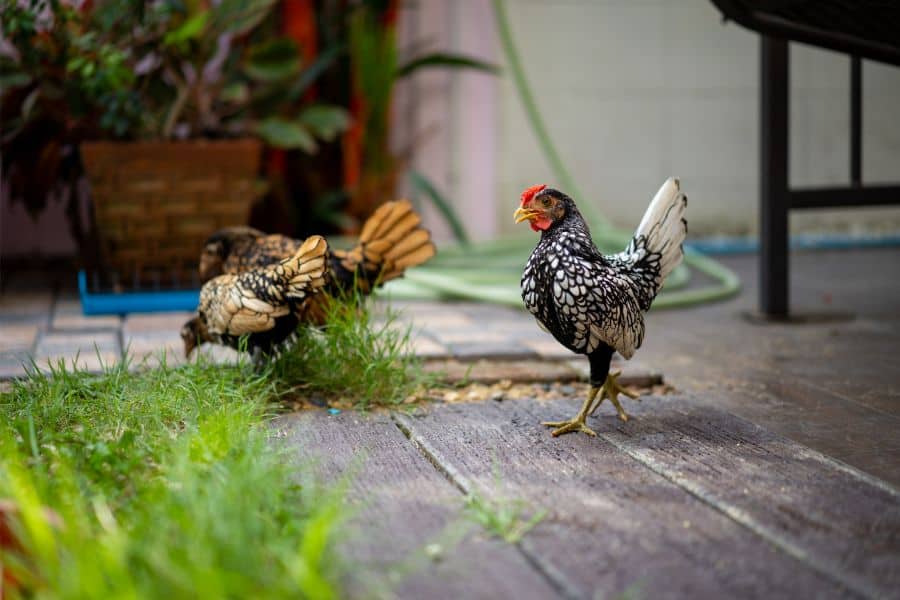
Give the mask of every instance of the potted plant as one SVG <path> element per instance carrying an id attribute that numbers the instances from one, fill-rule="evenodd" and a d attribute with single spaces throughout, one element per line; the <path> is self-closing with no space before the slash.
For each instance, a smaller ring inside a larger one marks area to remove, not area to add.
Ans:
<path id="1" fill-rule="evenodd" d="M 394 87 L 397 82 L 426 68 L 452 68 L 471 69 L 494 74 L 500 71 L 496 66 L 467 56 L 445 52 L 423 53 L 401 62 L 397 46 L 397 27 L 399 0 L 362 0 L 351 8 L 348 16 L 347 35 L 350 56 L 351 86 L 352 93 L 349 109 L 353 117 L 353 124 L 344 136 L 345 168 L 346 183 L 350 189 L 349 213 L 359 220 L 364 219 L 383 198 L 393 195 L 400 177 L 406 171 L 407 157 L 395 155 L 390 149 L 391 109 Z M 413 184 L 438 204 L 438 208 L 449 221 L 457 236 L 465 237 L 464 230 L 450 207 L 422 175 L 414 173 Z"/>
<path id="2" fill-rule="evenodd" d="M 203 239 L 220 226 L 245 223 L 250 207 L 266 187 L 258 180 L 262 144 L 314 153 L 320 140 L 332 140 L 348 126 L 347 113 L 339 107 L 307 102 L 302 97 L 322 65 L 304 66 L 295 42 L 268 34 L 267 21 L 277 0 L 161 0 L 152 3 L 111 0 L 88 2 L 79 7 L 57 0 L 31 0 L 3 4 L 0 20 L 8 46 L 0 59 L 3 86 L 2 121 L 3 166 L 15 195 L 23 197 L 32 210 L 39 210 L 49 188 L 68 188 L 71 206 L 77 204 L 72 190 L 83 164 L 90 185 L 104 275 L 111 275 L 110 285 L 189 286 Z M 86 247 L 88 239 L 76 208 L 69 211 L 77 241 Z M 34 181 L 46 182 L 45 189 L 28 190 Z"/>
<path id="3" fill-rule="evenodd" d="M 294 227 L 300 233 L 331 231 L 352 234 L 379 203 L 394 196 L 403 177 L 409 175 L 414 190 L 432 201 L 448 222 L 460 241 L 466 238 L 464 227 L 451 206 L 425 177 L 408 169 L 414 146 L 392 151 L 390 140 L 392 131 L 391 110 L 396 83 L 425 69 L 438 68 L 474 69 L 490 73 L 499 72 L 496 66 L 459 54 L 423 51 L 427 44 L 415 40 L 411 45 L 419 50 L 410 57 L 400 51 L 398 37 L 398 0 L 347 0 L 309 3 L 303 0 L 284 0 L 284 6 L 304 7 L 285 11 L 284 27 L 298 33 L 298 39 L 310 37 L 321 44 L 319 58 L 326 57 L 340 48 L 339 58 L 317 83 L 316 94 L 346 107 L 351 114 L 350 125 L 338 144 L 330 145 L 314 157 L 294 152 L 287 154 L 286 184 L 288 203 L 296 217 Z M 310 33 L 310 20 L 317 24 Z M 425 137 L 417 133 L 416 140 Z"/>

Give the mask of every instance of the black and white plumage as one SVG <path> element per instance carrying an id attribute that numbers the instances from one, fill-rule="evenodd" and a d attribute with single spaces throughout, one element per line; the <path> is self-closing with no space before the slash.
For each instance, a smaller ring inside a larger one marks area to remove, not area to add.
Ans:
<path id="1" fill-rule="evenodd" d="M 645 332 L 643 313 L 650 308 L 666 277 L 682 259 L 682 244 L 688 227 L 684 217 L 687 201 L 676 178 L 669 178 L 654 197 L 625 251 L 605 257 L 594 245 L 588 227 L 572 199 L 558 190 L 537 186 L 523 192 L 521 206 L 516 212 L 517 222 L 528 220 L 534 230 L 541 232 L 541 238 L 526 264 L 521 281 L 522 296 L 526 307 L 543 327 L 568 349 L 588 356 L 591 368 L 590 382 L 593 389 L 606 385 L 611 357 L 615 350 L 627 359 L 641 346 Z M 627 418 L 623 410 L 619 410 L 620 417 Z M 617 399 L 611 398 L 619 409 Z"/>
<path id="2" fill-rule="evenodd" d="M 298 307 L 309 298 L 318 293 L 325 284 L 325 260 L 328 249 L 325 239 L 320 236 L 312 236 L 304 241 L 292 256 L 268 266 L 250 269 L 238 274 L 223 274 L 209 280 L 202 287 L 197 315 L 184 325 L 181 334 L 185 344 L 186 356 L 195 347 L 205 342 L 222 344 L 238 349 L 242 338 L 246 335 L 248 351 L 255 355 L 275 353 L 296 331 L 298 324 Z"/>

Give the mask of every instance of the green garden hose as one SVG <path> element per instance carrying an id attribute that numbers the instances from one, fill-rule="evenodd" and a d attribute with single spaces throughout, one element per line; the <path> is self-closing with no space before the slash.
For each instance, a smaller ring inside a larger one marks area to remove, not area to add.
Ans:
<path id="1" fill-rule="evenodd" d="M 500 239 L 473 244 L 443 247 L 429 265 L 409 270 L 404 280 L 392 281 L 386 292 L 393 298 L 422 299 L 455 298 L 522 307 L 519 285 L 521 271 L 535 243 L 533 236 Z M 503 0 L 493 0 L 499 36 L 509 71 L 531 127 L 556 179 L 576 198 L 584 198 L 552 142 L 528 84 L 510 29 Z M 689 269 L 682 264 L 668 278 L 663 289 L 653 304 L 653 308 L 671 308 L 724 299 L 737 293 L 741 286 L 739 278 L 730 269 L 697 252 L 686 251 L 684 263 L 714 279 L 715 284 L 683 290 L 690 280 Z M 595 243 L 603 252 L 618 252 L 630 241 L 631 232 L 615 229 L 590 203 L 584 202 L 578 206 L 590 224 Z"/>

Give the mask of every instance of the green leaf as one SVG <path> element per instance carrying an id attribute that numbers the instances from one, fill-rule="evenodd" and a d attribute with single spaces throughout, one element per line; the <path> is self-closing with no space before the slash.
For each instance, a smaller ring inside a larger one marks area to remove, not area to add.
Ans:
<path id="1" fill-rule="evenodd" d="M 315 136 L 330 142 L 334 140 L 337 135 L 345 131 L 349 125 L 350 121 L 348 113 L 341 107 L 329 105 L 313 105 L 304 110 L 299 117 L 299 121 L 311 130 Z"/>
<path id="2" fill-rule="evenodd" d="M 0 89 L 5 91 L 25 86 L 31 82 L 31 77 L 25 73 L 11 73 L 0 75 Z"/>
<path id="3" fill-rule="evenodd" d="M 26 119 L 30 117 L 31 113 L 41 94 L 40 88 L 38 87 L 28 94 L 24 101 L 22 102 L 21 111 L 21 115 Z"/>
<path id="4" fill-rule="evenodd" d="M 293 84 L 288 91 L 288 98 L 292 101 L 298 100 L 301 96 L 317 78 L 331 66 L 336 59 L 346 48 L 342 45 L 331 47 L 319 54 L 315 61 L 305 68 Z"/>
<path id="5" fill-rule="evenodd" d="M 416 171 L 411 170 L 409 174 L 410 181 L 414 188 L 422 192 L 427 196 L 442 215 L 450 227 L 456 239 L 463 244 L 468 245 L 470 240 L 464 226 L 454 210 L 449 200 L 442 196 L 430 181 L 423 175 Z"/>
<path id="6" fill-rule="evenodd" d="M 219 4 L 213 8 L 211 23 L 212 29 L 217 33 L 228 33 L 238 36 L 244 35 L 259 25 L 271 11 L 277 0 L 222 0 Z"/>
<path id="7" fill-rule="evenodd" d="M 65 69 L 69 72 L 74 72 L 79 70 L 87 61 L 86 57 L 80 56 L 75 56 L 68 61 Z"/>
<path id="8" fill-rule="evenodd" d="M 300 149 L 309 154 L 315 153 L 318 147 L 313 136 L 302 124 L 279 117 L 271 117 L 261 122 L 257 127 L 257 132 L 268 144 L 278 148 L 291 149 Z"/>
<path id="9" fill-rule="evenodd" d="M 230 102 L 238 104 L 244 103 L 250 98 L 250 90 L 248 84 L 241 82 L 235 82 L 224 87 L 219 95 L 220 100 L 226 102 Z"/>
<path id="10" fill-rule="evenodd" d="M 395 73 L 395 77 L 399 79 L 409 75 L 421 68 L 433 67 L 472 69 L 496 75 L 500 73 L 500 68 L 496 65 L 461 55 L 446 53 L 433 53 L 414 59 L 399 67 Z"/>
<path id="11" fill-rule="evenodd" d="M 208 10 L 196 14 L 185 20 L 180 26 L 173 30 L 166 33 L 163 39 L 163 46 L 169 46 L 178 45 L 199 37 L 205 30 L 210 14 Z"/>
<path id="12" fill-rule="evenodd" d="M 293 76 L 299 72 L 301 61 L 296 42 L 286 38 L 277 38 L 250 49 L 245 69 L 248 75 L 257 80 L 267 82 L 277 82 Z"/>

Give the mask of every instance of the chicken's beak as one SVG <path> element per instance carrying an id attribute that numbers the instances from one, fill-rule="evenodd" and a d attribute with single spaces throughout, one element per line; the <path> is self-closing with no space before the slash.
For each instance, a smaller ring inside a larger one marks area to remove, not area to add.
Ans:
<path id="1" fill-rule="evenodd" d="M 518 224 L 526 220 L 531 220 L 539 216 L 540 212 L 536 210 L 524 207 L 520 207 L 515 211 L 513 216 L 516 224 Z"/>

